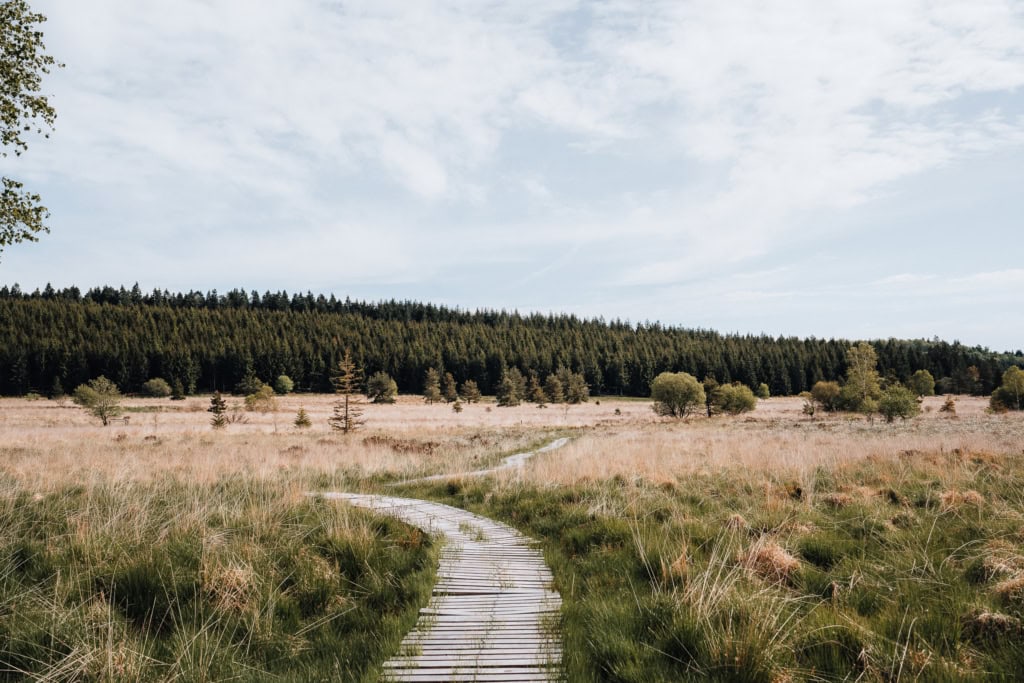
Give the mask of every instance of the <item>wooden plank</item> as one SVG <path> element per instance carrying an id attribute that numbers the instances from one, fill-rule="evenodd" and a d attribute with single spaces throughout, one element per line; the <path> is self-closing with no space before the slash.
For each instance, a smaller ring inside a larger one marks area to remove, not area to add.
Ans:
<path id="1" fill-rule="evenodd" d="M 385 664 L 385 680 L 430 683 L 444 681 L 478 681 L 482 683 L 505 681 L 557 681 L 562 652 L 559 641 L 551 631 L 552 618 L 560 611 L 561 599 L 552 586 L 553 577 L 540 552 L 529 539 L 506 525 L 445 505 L 386 496 L 351 494 L 324 495 L 398 517 L 433 534 L 444 534 L 447 542 L 439 556 L 438 579 L 429 604 L 420 611 L 420 618 L 400 646 L 399 653 Z"/>

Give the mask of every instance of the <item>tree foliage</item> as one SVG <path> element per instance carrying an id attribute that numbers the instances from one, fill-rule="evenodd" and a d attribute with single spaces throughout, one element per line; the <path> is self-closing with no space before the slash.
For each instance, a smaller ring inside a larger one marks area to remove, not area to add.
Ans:
<path id="1" fill-rule="evenodd" d="M 877 354 L 873 347 L 866 342 L 861 342 L 847 350 L 847 366 L 846 381 L 841 390 L 840 401 L 844 408 L 851 411 L 869 414 L 876 411 L 881 393 L 880 378 L 877 369 Z"/>
<path id="2" fill-rule="evenodd" d="M 882 391 L 878 404 L 878 410 L 885 418 L 887 422 L 893 422 L 896 417 L 903 419 L 914 417 L 920 413 L 920 407 L 917 394 L 912 390 L 900 384 L 893 384 Z"/>
<path id="3" fill-rule="evenodd" d="M 653 408 L 656 413 L 663 416 L 686 417 L 705 404 L 705 391 L 701 383 L 694 377 L 688 373 L 684 372 L 672 373 L 666 372 L 658 375 L 651 383 L 651 397 L 654 401 Z"/>
<path id="4" fill-rule="evenodd" d="M 248 374 L 258 378 L 292 377 L 298 391 L 331 392 L 330 376 L 346 346 L 367 375 L 386 371 L 405 392 L 422 393 L 427 368 L 450 371 L 461 387 L 471 379 L 483 394 L 493 394 L 505 368 L 543 377 L 551 401 L 547 378 L 563 367 L 583 376 L 593 395 L 648 396 L 651 380 L 662 372 L 686 371 L 698 377 L 715 376 L 723 385 L 738 381 L 752 388 L 764 381 L 775 396 L 799 394 L 819 381 L 837 381 L 845 375 L 848 341 L 720 334 L 710 331 L 549 315 L 524 315 L 484 310 L 472 313 L 412 302 L 365 303 L 309 294 L 228 292 L 144 293 L 137 287 L 105 287 L 88 290 L 43 288 L 27 294 L 16 287 L 0 285 L 0 395 L 23 395 L 31 389 L 44 394 L 57 377 L 65 387 L 74 387 L 104 373 L 127 392 L 137 392 L 148 379 L 161 376 L 187 393 L 230 391 Z M 935 377 L 991 395 L 1007 366 L 1024 364 L 1024 355 L 1006 354 L 934 340 L 874 341 L 879 371 L 906 383 L 916 369 L 926 369 Z"/>
<path id="5" fill-rule="evenodd" d="M 397 383 L 386 373 L 381 370 L 371 375 L 367 383 L 367 396 L 374 404 L 390 404 L 395 403 L 398 390 Z"/>
<path id="6" fill-rule="evenodd" d="M 440 388 L 440 376 L 438 371 L 432 367 L 427 369 L 424 384 L 424 390 L 423 394 L 426 403 L 431 404 L 444 400 Z"/>
<path id="7" fill-rule="evenodd" d="M 908 388 L 914 392 L 916 396 L 922 397 L 935 395 L 935 380 L 931 373 L 925 369 L 919 369 L 913 373 L 908 382 Z"/>
<path id="8" fill-rule="evenodd" d="M 441 394 L 446 403 L 453 403 L 458 397 L 457 385 L 454 377 L 451 372 L 445 372 L 442 377 L 441 390 Z"/>
<path id="9" fill-rule="evenodd" d="M 100 420 L 104 426 L 108 425 L 110 419 L 118 416 L 123 412 L 120 404 L 122 396 L 117 386 L 103 375 L 76 388 L 73 395 L 73 401 L 88 411 Z"/>
<path id="10" fill-rule="evenodd" d="M 32 11 L 25 0 L 4 0 L 0 5 L 0 141 L 2 145 L 0 156 L 7 157 L 10 149 L 18 156 L 27 150 L 26 133 L 34 132 L 48 137 L 48 131 L 53 129 L 56 112 L 42 92 L 42 78 L 57 64 L 54 58 L 46 53 L 40 26 L 46 19 L 44 15 Z M 0 194 L 0 253 L 5 246 L 24 241 L 37 241 L 37 233 L 49 231 L 44 222 L 49 215 L 39 195 L 26 191 L 22 183 L 3 176 Z"/>
<path id="11" fill-rule="evenodd" d="M 274 392 L 280 395 L 286 395 L 290 393 L 294 390 L 294 381 L 287 375 L 283 374 L 278 376 L 274 383 L 273 388 Z"/>
<path id="12" fill-rule="evenodd" d="M 1017 366 L 1009 368 L 1003 375 L 1002 383 L 992 395 L 990 403 L 994 409 L 1003 408 L 1013 410 L 1024 410 L 1024 370 Z"/>
<path id="13" fill-rule="evenodd" d="M 462 384 L 462 388 L 460 394 L 463 400 L 470 404 L 479 402 L 481 398 L 481 393 L 475 380 L 469 379 Z"/>
<path id="14" fill-rule="evenodd" d="M 833 412 L 840 409 L 840 400 L 841 388 L 838 382 L 832 381 L 818 381 L 812 388 L 810 393 L 813 400 L 824 412 Z"/>
<path id="15" fill-rule="evenodd" d="M 173 392 L 171 387 L 166 380 L 159 378 L 153 378 L 144 383 L 142 388 L 144 393 L 148 396 L 153 397 L 162 398 L 171 396 Z"/>
<path id="16" fill-rule="evenodd" d="M 739 383 L 719 386 L 716 393 L 715 402 L 720 411 L 732 415 L 736 415 L 754 410 L 757 404 L 757 399 L 752 390 L 748 387 Z"/>

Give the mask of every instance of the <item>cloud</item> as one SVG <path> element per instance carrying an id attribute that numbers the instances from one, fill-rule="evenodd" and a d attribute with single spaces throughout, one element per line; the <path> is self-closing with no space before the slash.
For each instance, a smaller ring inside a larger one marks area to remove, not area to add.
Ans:
<path id="1" fill-rule="evenodd" d="M 1024 138 L 1024 11 L 1013 0 L 869 2 L 650 0 L 432 2 L 300 0 L 255 4 L 241 0 L 96 0 L 83 4 L 40 0 L 48 49 L 69 66 L 46 81 L 59 115 L 56 135 L 0 166 L 37 183 L 54 210 L 54 232 L 27 254 L 25 273 L 40 273 L 47 266 L 90 280 L 96 269 L 127 282 L 133 269 L 153 270 L 167 246 L 217 232 L 238 273 L 256 277 L 271 266 L 294 281 L 313 276 L 330 287 L 358 282 L 462 282 L 464 288 L 486 293 L 488 284 L 463 280 L 468 260 L 486 274 L 488 264 L 522 263 L 521 277 L 557 290 L 567 254 L 586 259 L 609 287 L 599 304 L 628 299 L 634 287 L 691 288 L 696 281 L 745 272 L 768 261 L 792 261 L 811 243 L 855 229 L 842 218 L 898 189 L 905 180 L 999 154 L 1019 154 Z M 396 257 L 331 280 L 329 252 L 353 253 L 360 249 L 394 249 Z M 72 261 L 95 236 L 125 244 L 137 256 L 129 262 L 99 253 L 89 269 Z M 732 302 L 782 297 L 747 286 L 718 293 Z M 45 257 L 51 245 L 72 260 L 58 263 Z"/>

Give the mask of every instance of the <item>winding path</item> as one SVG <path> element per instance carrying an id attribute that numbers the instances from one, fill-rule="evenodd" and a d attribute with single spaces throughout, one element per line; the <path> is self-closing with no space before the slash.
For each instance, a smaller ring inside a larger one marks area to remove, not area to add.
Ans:
<path id="1" fill-rule="evenodd" d="M 570 438 L 562 437 L 555 440 L 534 451 L 524 452 L 505 457 L 496 466 L 489 468 L 457 473 L 445 473 L 395 482 L 388 485 L 393 486 L 458 478 L 483 476 L 521 467 L 533 456 L 560 448 L 568 444 Z"/>
<path id="2" fill-rule="evenodd" d="M 386 662 L 384 680 L 428 683 L 474 681 L 482 682 L 551 681 L 560 679 L 561 651 L 555 628 L 562 599 L 551 587 L 552 576 L 539 550 L 523 535 L 507 525 L 450 506 L 420 500 L 377 495 L 341 493 L 314 494 L 388 514 L 433 534 L 441 534 L 447 539 L 439 561 L 438 580 L 429 604 L 422 609 L 414 629 L 403 639 L 399 654 Z M 503 464 L 497 469 L 514 466 Z"/>

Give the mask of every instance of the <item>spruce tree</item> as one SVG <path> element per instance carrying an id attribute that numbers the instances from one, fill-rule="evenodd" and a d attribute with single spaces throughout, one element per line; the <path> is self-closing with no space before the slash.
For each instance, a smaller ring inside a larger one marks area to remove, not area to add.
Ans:
<path id="1" fill-rule="evenodd" d="M 478 403 L 481 397 L 481 393 L 476 382 L 470 378 L 463 383 L 460 394 L 463 400 L 467 403 Z"/>
<path id="2" fill-rule="evenodd" d="M 351 357 L 350 350 L 346 349 L 343 359 L 338 364 L 338 372 L 331 378 L 336 392 L 339 397 L 334 405 L 332 415 L 328 420 L 331 429 L 348 434 L 357 429 L 363 424 L 361 407 L 362 403 L 360 389 L 362 378 L 362 373 Z"/>
<path id="3" fill-rule="evenodd" d="M 456 382 L 451 372 L 445 372 L 442 380 L 441 389 L 441 394 L 446 402 L 451 403 L 458 399 L 458 395 Z"/>
<path id="4" fill-rule="evenodd" d="M 424 389 L 424 398 L 427 404 L 432 404 L 441 401 L 443 398 L 440 388 L 440 377 L 438 371 L 433 368 L 429 368 L 426 373 Z"/>
<path id="5" fill-rule="evenodd" d="M 308 428 L 312 426 L 312 422 L 304 408 L 305 407 L 300 407 L 293 422 L 293 423 L 296 428 L 303 429 Z"/>
<path id="6" fill-rule="evenodd" d="M 501 407 L 511 407 L 519 405 L 521 401 L 521 396 L 519 392 L 519 385 L 515 378 L 510 371 L 506 371 L 503 375 L 496 392 L 497 401 L 497 405 Z"/>
<path id="7" fill-rule="evenodd" d="M 547 376 L 544 387 L 546 395 L 550 403 L 556 404 L 564 402 L 564 389 L 561 382 L 556 374 L 552 373 Z"/>
<path id="8" fill-rule="evenodd" d="M 227 426 L 228 422 L 226 414 L 227 408 L 226 401 L 218 390 L 212 397 L 210 402 L 210 406 L 206 411 L 212 413 L 211 426 L 216 429 L 220 429 Z"/>
<path id="9" fill-rule="evenodd" d="M 529 400 L 534 403 L 541 405 L 545 404 L 547 401 L 547 396 L 541 386 L 537 376 L 535 373 L 531 373 L 528 380 L 527 395 Z"/>

